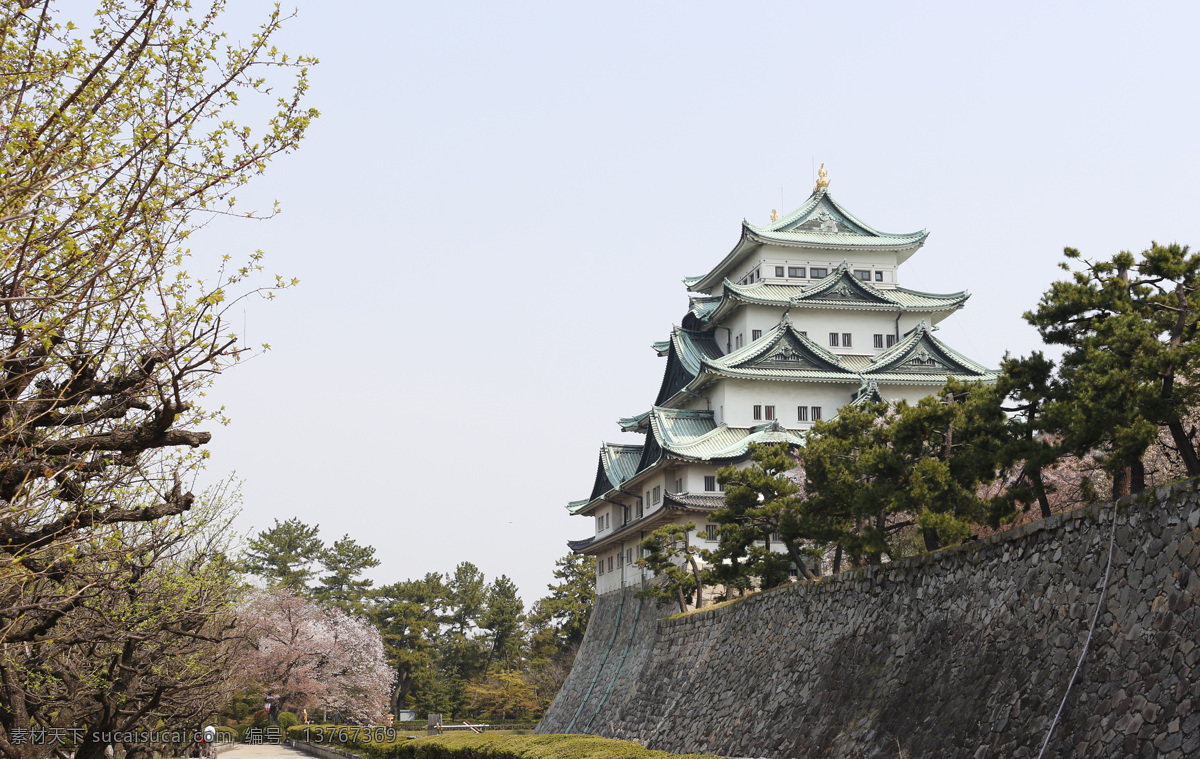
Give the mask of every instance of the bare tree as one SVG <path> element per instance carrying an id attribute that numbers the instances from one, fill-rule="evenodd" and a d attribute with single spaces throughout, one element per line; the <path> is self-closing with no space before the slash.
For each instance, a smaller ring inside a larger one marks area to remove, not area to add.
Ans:
<path id="1" fill-rule="evenodd" d="M 68 750 L 61 742 L 35 739 L 39 732 L 69 737 L 79 759 L 96 759 L 113 740 L 104 735 L 151 729 L 157 726 L 194 727 L 218 708 L 240 682 L 230 660 L 238 651 L 235 614 L 242 584 L 234 566 L 226 560 L 228 511 L 219 492 L 210 492 L 211 500 L 187 514 L 153 522 L 112 525 L 92 532 L 61 570 L 26 577 L 21 587 L 22 615 L 9 620 L 0 656 L 0 752 L 11 759 L 35 759 L 54 749 Z M 136 754 L 160 747 L 139 743 L 128 747 Z"/>

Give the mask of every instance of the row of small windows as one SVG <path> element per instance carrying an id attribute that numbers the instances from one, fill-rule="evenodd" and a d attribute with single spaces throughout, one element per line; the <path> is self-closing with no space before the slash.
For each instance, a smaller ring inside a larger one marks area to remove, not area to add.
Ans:
<path id="1" fill-rule="evenodd" d="M 746 274 L 739 280 L 739 284 L 744 285 L 752 284 L 760 280 L 760 269 L 756 268 L 755 270 Z"/>
<path id="2" fill-rule="evenodd" d="M 853 347 L 853 333 L 842 333 L 830 332 L 829 337 L 829 346 L 834 347 Z M 890 348 L 895 345 L 896 337 L 892 334 L 873 334 L 873 347 L 877 349 Z M 743 334 L 735 335 L 733 348 L 737 349 L 744 346 Z M 755 329 L 750 331 L 752 342 L 762 338 L 763 330 Z M 800 331 L 801 335 L 807 337 L 807 331 Z"/>
<path id="3" fill-rule="evenodd" d="M 822 419 L 821 410 L 822 407 L 816 406 L 797 406 L 797 421 L 818 421 Z M 753 405 L 753 419 L 771 421 L 777 419 L 776 412 L 776 407 L 773 405 Z"/>
<path id="4" fill-rule="evenodd" d="M 774 266 L 776 278 L 785 278 L 785 267 L 786 269 L 786 278 L 813 279 L 822 279 L 828 276 L 828 269 L 823 267 L 794 267 Z M 869 282 L 873 280 L 877 282 L 884 282 L 884 271 L 854 270 L 853 275 L 862 281 Z M 748 284 L 758 280 L 758 270 L 753 271 L 753 279 L 742 284 Z"/>
<path id="5" fill-rule="evenodd" d="M 786 278 L 822 279 L 828 276 L 828 269 L 823 267 L 786 267 Z M 780 278 L 785 278 L 785 266 L 775 266 L 775 277 Z"/>
<path id="6" fill-rule="evenodd" d="M 719 526 L 714 524 L 707 524 L 705 527 L 705 540 L 715 542 L 719 539 L 718 533 Z M 766 542 L 769 549 L 771 542 L 782 542 L 781 535 L 778 531 L 771 534 L 770 539 Z"/>
<path id="7" fill-rule="evenodd" d="M 623 551 L 618 551 L 615 556 L 611 555 L 607 557 L 598 557 L 597 562 L 598 574 L 602 575 L 608 572 L 614 572 L 614 559 L 616 568 L 620 568 L 626 563 L 632 565 L 635 563 L 634 550 L 631 546 Z M 646 554 L 645 549 L 638 549 L 640 554 L 644 558 Z"/>
<path id="8" fill-rule="evenodd" d="M 829 335 L 829 345 L 832 347 L 852 347 L 852 333 L 841 333 L 831 332 Z M 894 346 L 896 339 L 894 334 L 873 334 L 873 347 L 876 349 L 890 348 Z"/>

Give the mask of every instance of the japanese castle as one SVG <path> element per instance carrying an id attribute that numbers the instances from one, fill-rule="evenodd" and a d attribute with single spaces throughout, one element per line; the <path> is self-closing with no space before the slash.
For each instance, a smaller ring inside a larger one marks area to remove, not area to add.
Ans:
<path id="1" fill-rule="evenodd" d="M 596 557 L 598 594 L 611 592 L 644 579 L 636 563 L 642 538 L 665 523 L 695 521 L 699 526 L 690 541 L 715 541 L 715 527 L 705 517 L 724 503 L 715 474 L 720 467 L 747 461 L 750 443 L 800 443 L 806 429 L 846 405 L 880 400 L 913 402 L 939 389 L 950 376 L 968 380 L 993 380 L 995 373 L 961 355 L 934 336 L 935 325 L 963 306 L 969 293 L 933 294 L 900 287 L 898 268 L 924 244 L 928 231 L 894 235 L 873 229 L 833 199 L 823 164 L 814 192 L 800 208 L 761 227 L 743 221 L 739 241 L 706 275 L 684 278 L 691 305 L 667 339 L 652 344 L 656 354 L 667 359 L 662 381 L 650 409 L 617 421 L 623 432 L 644 434 L 644 443 L 603 443 L 590 497 L 567 504 L 570 513 L 594 518 L 595 536 L 567 543 L 573 551 Z"/>

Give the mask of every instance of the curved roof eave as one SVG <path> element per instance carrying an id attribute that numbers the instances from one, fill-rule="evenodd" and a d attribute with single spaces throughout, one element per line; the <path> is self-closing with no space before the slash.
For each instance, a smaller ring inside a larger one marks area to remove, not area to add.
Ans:
<path id="1" fill-rule="evenodd" d="M 706 274 L 694 280 L 686 289 L 691 292 L 706 292 L 714 287 L 725 275 L 717 273 L 723 272 L 738 260 L 751 251 L 743 249 L 750 238 L 750 224 L 743 219 L 741 233 L 738 241 L 730 252 L 712 269 Z M 752 242 L 751 246 L 756 248 L 759 243 Z"/>

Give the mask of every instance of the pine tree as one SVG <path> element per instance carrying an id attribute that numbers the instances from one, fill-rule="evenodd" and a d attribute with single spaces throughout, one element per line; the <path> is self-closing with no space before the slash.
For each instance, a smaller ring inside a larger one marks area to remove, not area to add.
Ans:
<path id="1" fill-rule="evenodd" d="M 373 584 L 372 580 L 361 577 L 364 571 L 377 566 L 381 563 L 375 556 L 376 551 L 374 547 L 357 543 L 347 534 L 319 553 L 318 561 L 327 573 L 321 580 L 314 593 L 317 598 L 337 606 L 350 613 L 361 613 L 363 598 Z"/>
<path id="2" fill-rule="evenodd" d="M 557 560 L 553 576 L 562 582 L 547 585 L 550 594 L 536 602 L 530 616 L 531 625 L 539 632 L 539 642 L 549 640 L 548 646 L 556 651 L 566 650 L 581 643 L 589 622 L 596 594 L 594 565 L 582 554 L 570 553 Z"/>
<path id="3" fill-rule="evenodd" d="M 638 565 L 653 571 L 656 576 L 648 586 L 636 594 L 638 598 L 652 598 L 659 607 L 674 602 L 678 604 L 681 612 L 686 611 L 688 597 L 694 595 L 697 609 L 704 606 L 703 587 L 703 571 L 700 565 L 701 550 L 690 543 L 690 534 L 696 530 L 695 521 L 684 524 L 668 524 L 657 529 L 641 542 L 646 555 L 638 561 Z"/>
<path id="4" fill-rule="evenodd" d="M 507 576 L 501 575 L 487 587 L 486 607 L 480 619 L 479 625 L 489 639 L 489 651 L 483 674 L 484 678 L 495 662 L 505 669 L 515 669 L 521 665 L 521 653 L 525 646 L 525 624 L 524 605 L 518 595 L 516 586 Z"/>
<path id="5" fill-rule="evenodd" d="M 720 469 L 717 477 L 725 488 L 725 506 L 712 514 L 712 521 L 720 525 L 718 549 L 711 555 L 710 562 L 717 567 L 717 575 L 733 574 L 719 571 L 728 567 L 737 567 L 738 571 L 755 577 L 759 588 L 768 588 L 787 582 L 790 576 L 789 565 L 809 580 L 817 577 L 809 568 L 814 556 L 814 540 L 821 538 L 807 512 L 802 489 L 791 473 L 799 473 L 799 463 L 784 444 L 750 446 L 751 465 L 743 468 L 731 466 Z M 771 548 L 773 538 L 781 541 L 786 551 L 786 561 Z M 735 577 L 721 577 L 735 585 L 740 585 Z"/>
<path id="6" fill-rule="evenodd" d="M 1144 488 L 1143 456 L 1161 429 L 1166 429 L 1189 476 L 1200 476 L 1200 465 L 1194 432 L 1184 426 L 1188 412 L 1200 403 L 1200 343 L 1196 342 L 1200 296 L 1200 258 L 1185 246 L 1153 244 L 1138 257 L 1124 251 L 1107 260 L 1085 260 L 1077 249 L 1066 248 L 1063 269 L 1072 273 L 1071 279 L 1053 283 L 1034 310 L 1024 314 L 1048 343 L 1066 346 L 1060 374 L 1069 391 L 1062 425 L 1069 447 L 1079 453 L 1100 449 L 1114 482 L 1114 497 Z"/>
<path id="7" fill-rule="evenodd" d="M 324 543 L 318 538 L 319 526 L 310 526 L 293 517 L 282 523 L 276 519 L 273 527 L 260 533 L 250 541 L 242 559 L 244 571 L 262 577 L 272 586 L 284 587 L 299 593 L 309 592 L 309 583 L 314 573 L 313 565 L 321 556 L 324 550 Z"/>

